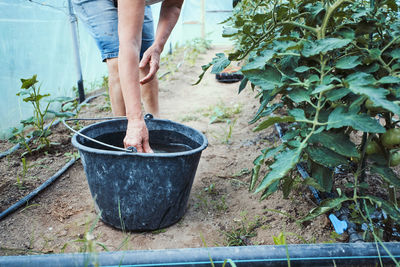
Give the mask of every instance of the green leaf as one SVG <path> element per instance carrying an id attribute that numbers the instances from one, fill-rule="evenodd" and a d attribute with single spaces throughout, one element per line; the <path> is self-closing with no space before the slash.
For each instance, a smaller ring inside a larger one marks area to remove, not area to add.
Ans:
<path id="1" fill-rule="evenodd" d="M 370 168 L 372 173 L 378 174 L 380 176 L 387 182 L 392 185 L 397 186 L 395 187 L 400 187 L 400 180 L 394 171 L 389 167 L 372 164 Z"/>
<path id="2" fill-rule="evenodd" d="M 318 180 L 311 177 L 308 177 L 302 181 L 302 184 L 310 186 L 321 192 L 326 192 L 326 191 L 323 186 L 319 185 L 321 184 L 316 181 Z"/>
<path id="3" fill-rule="evenodd" d="M 339 88 L 341 89 L 337 89 L 331 90 L 325 93 L 326 98 L 330 101 L 336 101 L 344 97 L 350 93 L 351 91 L 347 88 Z"/>
<path id="4" fill-rule="evenodd" d="M 305 151 L 313 161 L 323 166 L 328 167 L 335 167 L 341 165 L 348 165 L 348 163 L 347 158 L 325 147 L 313 146 L 308 146 L 305 150 Z"/>
<path id="5" fill-rule="evenodd" d="M 277 181 L 271 184 L 262 194 L 260 199 L 263 200 L 264 200 L 270 196 L 272 194 L 276 192 L 279 188 L 280 181 L 278 179 Z"/>
<path id="6" fill-rule="evenodd" d="M 351 69 L 357 66 L 361 63 L 361 60 L 359 56 L 349 56 L 342 58 L 336 62 L 336 68 L 341 69 Z"/>
<path id="7" fill-rule="evenodd" d="M 394 113 L 395 114 L 400 115 L 400 106 L 399 106 L 386 98 L 386 97 L 390 92 L 387 90 L 383 88 L 377 88 L 370 86 L 356 86 L 350 85 L 349 88 L 355 94 L 367 96 L 373 103 L 375 107 L 381 107 Z"/>
<path id="8" fill-rule="evenodd" d="M 291 178 L 293 177 L 286 176 L 283 181 L 282 186 L 283 198 L 286 199 L 287 199 L 293 187 L 294 183 L 294 179 Z"/>
<path id="9" fill-rule="evenodd" d="M 294 122 L 295 120 L 295 118 L 291 116 L 285 116 L 281 117 L 275 116 L 271 116 L 266 120 L 262 122 L 256 127 L 252 130 L 255 131 L 253 132 L 260 131 L 267 128 L 276 123 L 289 122 Z"/>
<path id="10" fill-rule="evenodd" d="M 343 202 L 352 200 L 346 197 L 339 197 L 341 198 L 327 199 L 324 200 L 320 203 L 319 207 L 317 207 L 311 210 L 307 216 L 299 221 L 299 222 L 303 222 L 308 221 L 321 215 L 335 208 L 340 207 Z"/>
<path id="11" fill-rule="evenodd" d="M 391 57 L 394 59 L 399 59 L 400 57 L 400 49 L 398 48 L 393 50 L 390 52 Z"/>
<path id="12" fill-rule="evenodd" d="M 62 103 L 75 100 L 73 97 L 69 97 L 64 96 L 60 97 L 57 97 L 49 100 L 48 102 L 50 103 L 57 102 Z"/>
<path id="13" fill-rule="evenodd" d="M 273 113 L 276 109 L 283 107 L 283 104 L 281 103 L 276 103 L 269 107 L 268 107 L 263 111 L 253 118 L 249 123 L 249 124 L 253 124 L 254 123 L 259 119 L 262 117 L 264 117 L 268 116 Z"/>
<path id="14" fill-rule="evenodd" d="M 394 221 L 399 222 L 400 220 L 400 211 L 392 204 L 380 198 L 372 196 L 361 197 L 367 199 L 375 203 L 389 215 Z"/>
<path id="15" fill-rule="evenodd" d="M 248 82 L 248 80 L 245 76 L 245 78 L 243 78 L 239 86 L 238 94 L 240 94 L 242 90 L 243 91 L 244 90 Z"/>
<path id="16" fill-rule="evenodd" d="M 21 122 L 21 125 L 22 123 L 24 127 L 28 125 L 33 125 L 35 121 L 35 117 L 32 116 L 27 119 L 19 121 Z"/>
<path id="17" fill-rule="evenodd" d="M 259 171 L 261 167 L 264 163 L 265 159 L 267 159 L 271 157 L 275 157 L 275 155 L 283 150 L 284 147 L 281 143 L 281 145 L 267 149 L 263 150 L 261 155 L 258 156 L 253 162 L 254 166 L 252 170 L 252 175 L 251 182 L 249 188 L 249 190 L 253 190 L 255 185 L 257 182 L 259 178 Z"/>
<path id="18" fill-rule="evenodd" d="M 36 74 L 31 77 L 33 78 L 25 79 L 21 79 L 22 85 L 21 84 L 21 89 L 28 89 L 32 86 L 38 82 L 36 78 L 37 78 L 37 75 Z"/>
<path id="19" fill-rule="evenodd" d="M 349 87 L 354 87 L 366 85 L 371 85 L 375 83 L 376 81 L 372 75 L 368 73 L 361 72 L 357 72 L 355 73 L 350 75 L 346 77 L 345 81 L 349 84 Z"/>
<path id="20" fill-rule="evenodd" d="M 282 152 L 275 157 L 275 162 L 270 166 L 271 170 L 263 179 L 261 183 L 257 188 L 255 192 L 256 193 L 266 190 L 270 186 L 277 181 L 284 177 L 295 165 L 299 161 L 300 157 L 301 151 L 300 149 L 295 149 L 293 150 L 286 150 Z"/>
<path id="21" fill-rule="evenodd" d="M 264 69 L 265 66 L 267 62 L 271 59 L 272 59 L 275 54 L 275 51 L 271 50 L 263 50 L 260 55 L 255 57 L 256 58 L 252 58 L 249 61 L 244 67 L 246 70 L 259 69 Z"/>
<path id="22" fill-rule="evenodd" d="M 194 85 L 198 85 L 200 83 L 208 69 L 212 66 L 212 63 L 211 62 L 205 65 L 202 65 L 201 67 L 203 71 L 199 76 L 198 81 L 197 79 L 196 83 L 191 84 L 194 86 Z"/>
<path id="23" fill-rule="evenodd" d="M 298 88 L 291 90 L 288 95 L 290 99 L 292 99 L 295 103 L 306 102 L 310 103 L 310 97 L 308 92 L 302 89 Z"/>
<path id="24" fill-rule="evenodd" d="M 317 40 L 313 42 L 308 41 L 304 44 L 303 48 L 302 53 L 305 57 L 309 57 L 337 49 L 342 48 L 349 44 L 352 40 L 348 39 L 331 38 L 327 38 L 325 39 Z"/>
<path id="25" fill-rule="evenodd" d="M 343 133 L 325 132 L 327 131 L 312 135 L 310 139 L 309 138 L 309 143 L 319 143 L 325 147 L 339 154 L 344 156 L 349 157 L 359 158 L 359 153 L 355 144 L 350 140 L 348 136 Z"/>
<path id="26" fill-rule="evenodd" d="M 300 66 L 295 69 L 294 70 L 295 72 L 302 73 L 308 71 L 310 68 L 307 66 Z"/>
<path id="27" fill-rule="evenodd" d="M 269 90 L 273 89 L 275 85 L 280 85 L 282 77 L 281 73 L 274 67 L 267 65 L 266 65 L 264 70 L 251 68 L 253 67 L 252 66 L 244 65 L 241 70 L 242 72 L 254 85 L 259 86 L 264 89 Z"/>
<path id="28" fill-rule="evenodd" d="M 231 37 L 237 34 L 238 33 L 238 29 L 231 27 L 224 27 L 223 30 L 222 36 L 225 37 Z"/>
<path id="29" fill-rule="evenodd" d="M 212 60 L 213 67 L 212 68 L 211 73 L 216 74 L 221 72 L 230 64 L 230 60 L 227 58 L 226 58 L 224 53 L 220 53 L 216 54 L 217 57 Z"/>
<path id="30" fill-rule="evenodd" d="M 293 109 L 288 111 L 289 115 L 290 115 L 295 118 L 296 121 L 305 121 L 308 119 L 305 117 L 305 113 L 304 110 L 300 109 Z"/>
<path id="31" fill-rule="evenodd" d="M 271 98 L 268 92 L 264 91 L 263 94 L 261 103 L 259 108 L 256 114 L 253 119 L 249 122 L 251 124 L 256 122 L 261 116 L 261 115 L 265 108 L 268 104 Z"/>
<path id="32" fill-rule="evenodd" d="M 75 116 L 76 114 L 69 112 L 59 112 L 51 110 L 48 110 L 47 112 L 55 115 L 56 117 L 61 118 L 67 118 Z"/>
<path id="33" fill-rule="evenodd" d="M 381 133 L 385 132 L 385 128 L 376 121 L 366 114 L 359 114 L 351 110 L 347 111 L 345 109 L 343 106 L 339 106 L 332 111 L 329 116 L 327 130 L 334 128 L 340 128 L 345 126 L 349 126 L 357 130 L 366 132 L 375 133 Z"/>
<path id="34" fill-rule="evenodd" d="M 380 84 L 387 84 L 396 83 L 400 83 L 400 79 L 399 77 L 387 76 L 382 78 L 375 83 Z"/>
<path id="35" fill-rule="evenodd" d="M 334 86 L 332 84 L 328 85 L 320 84 L 322 85 L 319 85 L 313 90 L 311 94 L 316 94 L 322 92 L 328 91 L 332 89 Z"/>
<path id="36" fill-rule="evenodd" d="M 332 191 L 333 183 L 333 171 L 329 168 L 325 167 L 322 165 L 318 164 L 310 159 L 309 161 L 311 166 L 311 173 L 312 177 L 316 180 L 319 186 L 323 188 L 323 191 L 327 192 L 331 192 Z M 317 187 L 315 189 L 319 190 Z"/>

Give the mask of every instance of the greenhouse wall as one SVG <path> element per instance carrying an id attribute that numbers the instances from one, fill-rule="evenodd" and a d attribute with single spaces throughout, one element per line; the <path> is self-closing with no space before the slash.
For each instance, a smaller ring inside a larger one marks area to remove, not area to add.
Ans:
<path id="1" fill-rule="evenodd" d="M 67 0 L 0 0 L 0 55 L 2 63 L 0 67 L 0 86 L 2 94 L 0 101 L 0 137 L 4 137 L 9 134 L 11 127 L 19 126 L 19 121 L 32 115 L 32 111 L 29 103 L 25 103 L 16 95 L 21 85 L 20 79 L 32 77 L 35 73 L 41 85 L 42 92 L 51 94 L 49 99 L 61 96 L 75 96 L 72 87 L 77 85 L 77 70 L 75 62 L 70 18 Z M 232 0 L 213 1 L 207 0 L 185 0 L 181 16 L 166 46 L 165 52 L 176 44 L 182 45 L 194 38 L 202 37 L 212 40 L 214 44 L 220 45 L 229 43 L 221 37 L 222 25 L 218 24 L 231 14 Z M 84 27 L 78 22 L 78 34 L 81 68 L 86 92 L 95 89 L 101 84 L 103 76 L 107 75 L 106 64 L 102 63 L 95 43 Z M 155 26 L 157 24 L 161 4 L 152 5 Z"/>

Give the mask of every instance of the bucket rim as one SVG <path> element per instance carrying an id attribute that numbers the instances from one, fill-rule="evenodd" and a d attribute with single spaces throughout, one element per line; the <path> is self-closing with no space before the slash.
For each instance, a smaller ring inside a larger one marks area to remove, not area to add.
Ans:
<path id="1" fill-rule="evenodd" d="M 109 122 L 111 120 L 105 121 L 97 122 L 84 127 L 74 134 L 71 140 L 73 146 L 79 149 L 77 150 L 91 153 L 95 153 L 116 156 L 137 156 L 146 158 L 147 157 L 157 157 L 166 158 L 182 156 L 186 156 L 198 153 L 203 151 L 208 145 L 208 141 L 206 137 L 202 132 L 191 127 L 180 123 L 165 119 L 160 119 L 152 118 L 149 120 L 162 122 L 166 123 L 170 123 L 186 127 L 194 131 L 201 136 L 202 141 L 203 140 L 202 144 L 198 147 L 194 149 L 189 150 L 180 152 L 166 153 L 139 153 L 137 152 L 133 153 L 121 151 L 113 150 L 106 150 L 89 147 L 82 144 L 77 140 L 78 135 L 83 132 L 90 128 Z M 118 118 L 116 119 L 112 119 L 112 121 L 127 121 L 127 118 Z"/>

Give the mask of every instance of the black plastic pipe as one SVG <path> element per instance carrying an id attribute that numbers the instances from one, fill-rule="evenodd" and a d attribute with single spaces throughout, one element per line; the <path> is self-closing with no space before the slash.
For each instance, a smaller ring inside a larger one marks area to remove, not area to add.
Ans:
<path id="1" fill-rule="evenodd" d="M 215 266 L 221 266 L 226 259 L 230 259 L 238 266 L 288 266 L 289 260 L 291 266 L 375 266 L 381 263 L 385 266 L 395 265 L 393 258 L 400 261 L 400 243 L 384 243 L 380 245 L 373 243 L 338 243 L 336 244 L 306 244 L 298 245 L 227 247 L 195 248 L 160 250 L 148 250 L 109 252 L 95 253 L 38 255 L 30 256 L 6 256 L 0 257 L 0 266 L 9 267 L 48 267 L 105 266 L 109 267 L 164 266 L 211 266 L 211 258 Z M 229 262 L 224 266 L 230 266 Z M 386 251 L 390 251 L 390 256 Z"/>
<path id="2" fill-rule="evenodd" d="M 71 0 L 68 0 L 68 8 L 71 27 L 71 29 L 72 37 L 75 62 L 77 75 L 77 84 L 79 96 L 79 103 L 81 103 L 85 101 L 85 95 L 83 81 L 82 71 L 80 57 L 79 47 L 77 33 L 77 19 L 75 14 L 73 10 Z"/>
<path id="3" fill-rule="evenodd" d="M 11 206 L 1 213 L 0 214 L 0 220 L 4 219 L 6 217 L 24 205 L 25 205 L 33 198 L 57 179 L 71 166 L 75 163 L 76 159 L 72 159 L 53 175 L 42 184 L 33 191 L 23 198 Z"/>

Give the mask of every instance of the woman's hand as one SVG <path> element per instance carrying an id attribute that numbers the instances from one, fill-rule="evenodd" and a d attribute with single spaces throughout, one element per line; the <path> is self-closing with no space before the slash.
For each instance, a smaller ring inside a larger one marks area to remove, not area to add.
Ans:
<path id="1" fill-rule="evenodd" d="M 134 147 L 136 148 L 138 153 L 153 153 L 153 151 L 150 146 L 149 143 L 149 135 L 148 130 L 145 123 L 143 119 L 135 119 L 133 120 L 128 120 L 128 124 L 125 138 L 124 139 L 124 147 L 126 148 L 130 147 Z"/>
<path id="2" fill-rule="evenodd" d="M 145 77 L 144 77 L 140 80 L 140 84 L 145 84 L 151 81 L 155 76 L 157 71 L 158 71 L 160 64 L 160 56 L 161 50 L 154 44 L 148 48 L 143 55 L 141 62 L 140 60 L 139 68 L 143 70 L 147 69 L 149 70 Z M 149 66 L 148 68 L 146 67 Z"/>

